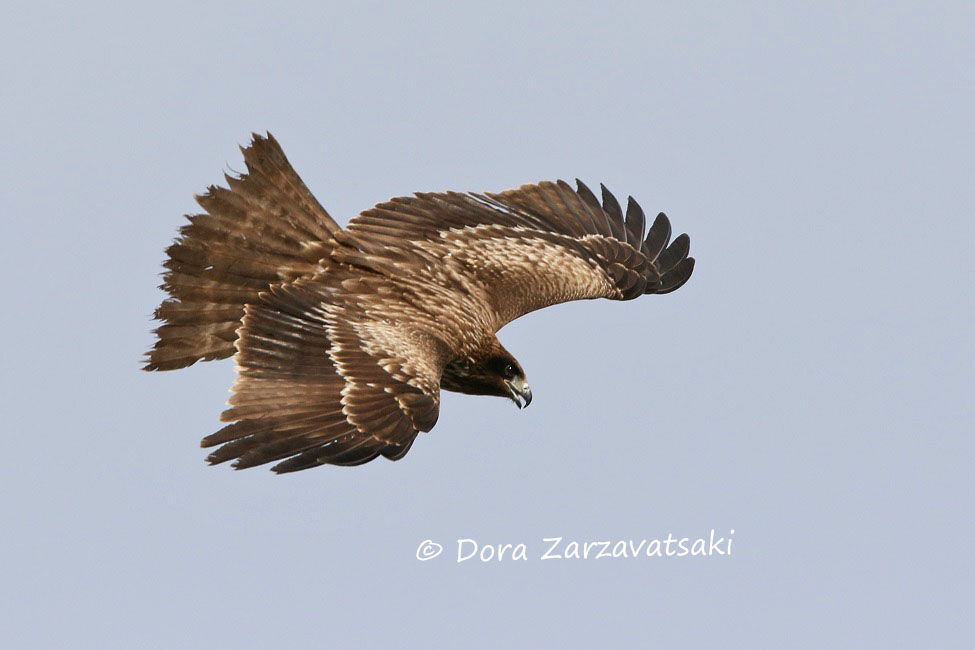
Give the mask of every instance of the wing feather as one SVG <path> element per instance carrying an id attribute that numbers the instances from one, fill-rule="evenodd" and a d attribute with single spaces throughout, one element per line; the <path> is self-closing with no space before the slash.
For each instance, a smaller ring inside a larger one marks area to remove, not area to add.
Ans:
<path id="1" fill-rule="evenodd" d="M 498 193 L 419 193 L 412 197 L 397 197 L 362 213 L 351 221 L 341 241 L 366 253 L 398 259 L 398 268 L 418 270 L 410 262 L 415 256 L 446 263 L 453 277 L 467 278 L 467 291 L 483 290 L 496 318 L 496 328 L 530 311 L 568 300 L 599 298 L 626 300 L 645 294 L 674 290 L 686 281 L 693 269 L 693 261 L 686 263 L 690 240 L 684 234 L 669 245 L 671 229 L 669 220 L 661 212 L 647 231 L 644 210 L 629 196 L 625 214 L 615 196 L 601 183 L 601 201 L 578 179 L 576 190 L 563 181 L 544 182 Z M 357 265 L 354 256 L 336 251 L 334 260 Z M 381 270 L 375 262 L 362 261 L 360 267 Z M 381 245 L 373 239 L 383 237 Z"/>
<path id="2" fill-rule="evenodd" d="M 651 263 L 655 263 L 659 255 L 666 247 L 669 242 L 671 234 L 671 225 L 668 219 L 664 213 L 659 213 L 649 231 L 641 249 L 644 254 Z"/>
<path id="3" fill-rule="evenodd" d="M 638 249 L 642 244 L 644 238 L 645 222 L 645 216 L 642 209 L 632 196 L 628 196 L 625 225 L 628 237 L 628 242 Z"/>
<path id="4" fill-rule="evenodd" d="M 576 178 L 577 192 L 580 198 L 598 223 L 598 226 L 594 233 L 609 237 L 613 237 L 613 231 L 609 221 L 609 217 L 603 209 L 593 192 L 580 180 Z"/>
<path id="5" fill-rule="evenodd" d="M 623 220 L 623 215 L 619 204 L 614 195 L 608 189 L 602 182 L 600 185 L 602 200 L 602 207 L 608 218 L 612 233 L 612 237 L 623 242 L 627 242 L 626 233 Z"/>
<path id="6" fill-rule="evenodd" d="M 425 365 L 416 359 L 391 358 L 395 353 L 374 354 L 383 344 L 370 338 L 371 329 L 363 326 L 364 312 L 357 307 L 363 296 L 344 296 L 341 284 L 347 277 L 337 271 L 329 277 L 308 278 L 275 286 L 260 295 L 260 302 L 246 306 L 235 358 L 239 372 L 228 407 L 220 418 L 231 423 L 202 441 L 203 447 L 221 446 L 207 457 L 212 464 L 234 460 L 234 467 L 240 469 L 279 460 L 274 472 L 296 471 L 325 463 L 347 465 L 364 463 L 382 454 L 394 459 L 402 456 L 420 430 L 427 431 L 435 424 L 439 408 L 439 389 L 427 392 L 417 386 L 438 386 L 440 376 L 410 378 L 404 368 L 437 367 L 438 358 Z M 391 376 L 382 365 L 395 365 L 398 376 Z"/>
<path id="7" fill-rule="evenodd" d="M 672 240 L 674 241 L 659 255 L 658 260 L 662 268 L 666 269 L 670 269 L 674 267 L 681 261 L 686 258 L 689 252 L 689 238 L 685 233 Z"/>

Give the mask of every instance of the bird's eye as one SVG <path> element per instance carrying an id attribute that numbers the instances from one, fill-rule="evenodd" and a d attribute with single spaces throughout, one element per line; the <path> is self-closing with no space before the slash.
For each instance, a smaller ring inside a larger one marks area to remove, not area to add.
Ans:
<path id="1" fill-rule="evenodd" d="M 502 373 L 505 379 L 511 379 L 515 377 L 517 373 L 516 369 L 513 364 L 508 363 L 503 367 Z"/>

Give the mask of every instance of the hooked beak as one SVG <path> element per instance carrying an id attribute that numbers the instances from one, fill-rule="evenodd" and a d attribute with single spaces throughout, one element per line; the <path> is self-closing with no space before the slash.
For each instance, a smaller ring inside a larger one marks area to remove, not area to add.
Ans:
<path id="1" fill-rule="evenodd" d="M 528 406 L 532 400 L 532 393 L 530 388 L 524 379 L 517 378 L 504 381 L 510 393 L 510 397 L 518 407 L 520 409 Z"/>

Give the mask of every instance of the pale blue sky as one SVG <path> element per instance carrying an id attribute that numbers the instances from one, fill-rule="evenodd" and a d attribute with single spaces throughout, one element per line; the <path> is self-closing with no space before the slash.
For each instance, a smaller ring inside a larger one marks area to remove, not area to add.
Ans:
<path id="1" fill-rule="evenodd" d="M 8 5 L 0 29 L 4 255 L 0 397 L 3 401 L 0 629 L 11 647 L 431 646 L 631 646 L 639 640 L 667 647 L 962 647 L 972 640 L 973 424 L 972 179 L 975 11 L 969 3 L 665 4 L 558 3 L 291 5 L 235 3 Z M 501 399 L 445 396 L 439 423 L 403 460 L 285 475 L 207 467 L 197 441 L 215 429 L 234 373 L 230 360 L 156 375 L 137 370 L 150 336 L 164 249 L 194 205 L 191 195 L 243 165 L 237 148 L 256 130 L 273 132 L 308 185 L 339 222 L 386 198 L 421 190 L 498 190 L 541 179 L 578 178 L 635 196 L 649 214 L 666 210 L 677 232 L 688 231 L 698 265 L 690 282 L 676 293 L 626 303 L 578 302 L 529 315 L 499 333 L 526 371 L 536 397 L 524 412 Z M 703 535 L 736 529 L 732 557 L 541 562 L 545 536 L 588 541 Z M 456 563 L 456 539 L 528 544 L 528 562 Z M 428 537 L 448 547 L 443 556 L 421 564 L 413 554 Z"/>

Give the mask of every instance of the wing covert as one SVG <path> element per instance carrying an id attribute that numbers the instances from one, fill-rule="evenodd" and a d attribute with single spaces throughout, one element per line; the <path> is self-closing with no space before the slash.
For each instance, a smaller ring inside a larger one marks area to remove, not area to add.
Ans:
<path id="1" fill-rule="evenodd" d="M 382 342 L 374 340 L 361 314 L 347 309 L 336 295 L 335 286 L 319 277 L 274 286 L 261 295 L 261 302 L 247 306 L 237 345 L 238 376 L 228 408 L 220 418 L 233 423 L 202 440 L 202 447 L 222 445 L 207 458 L 213 464 L 235 459 L 234 467 L 240 469 L 279 460 L 272 470 L 280 473 L 300 470 L 324 464 L 357 465 L 383 455 L 394 460 L 403 456 L 409 449 L 418 432 L 432 429 L 439 413 L 439 358 L 426 358 L 422 346 L 414 352 L 416 359 L 408 361 L 395 352 L 383 351 Z"/>
<path id="2" fill-rule="evenodd" d="M 353 218 L 340 241 L 375 259 L 397 255 L 391 251 L 417 251 L 425 258 L 451 262 L 459 272 L 485 288 L 498 317 L 497 327 L 535 309 L 571 300 L 598 298 L 628 300 L 649 293 L 666 293 L 680 287 L 692 274 L 694 259 L 688 257 L 689 239 L 685 233 L 670 242 L 670 220 L 661 212 L 647 231 L 644 212 L 632 197 L 628 198 L 625 215 L 614 195 L 601 185 L 601 201 L 578 179 L 576 189 L 562 181 L 544 182 L 498 193 L 425 193 L 391 199 Z"/>

